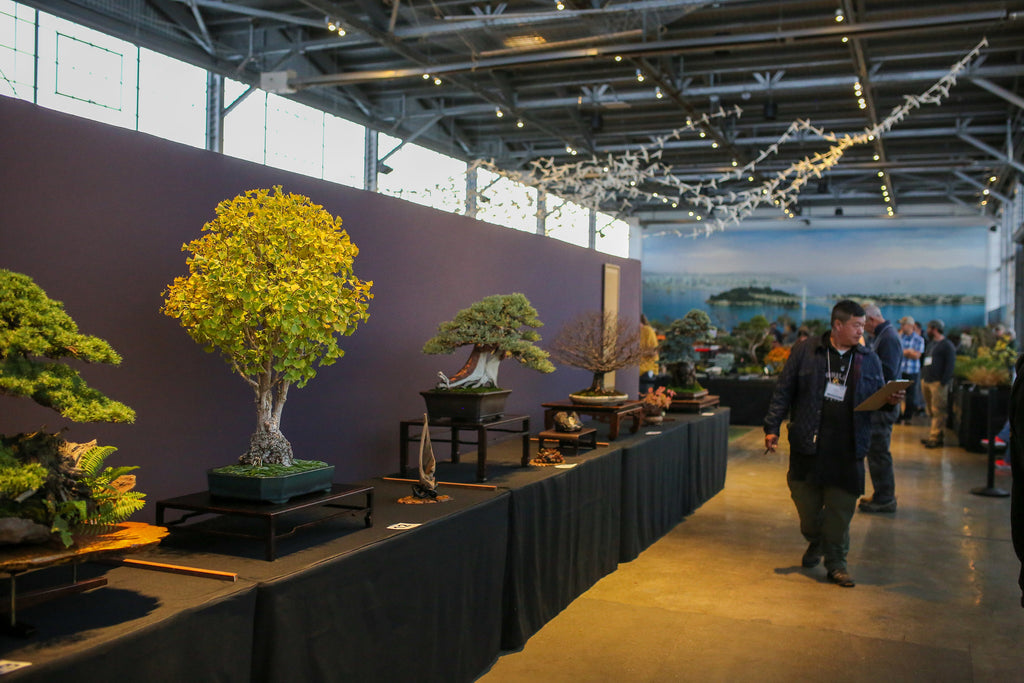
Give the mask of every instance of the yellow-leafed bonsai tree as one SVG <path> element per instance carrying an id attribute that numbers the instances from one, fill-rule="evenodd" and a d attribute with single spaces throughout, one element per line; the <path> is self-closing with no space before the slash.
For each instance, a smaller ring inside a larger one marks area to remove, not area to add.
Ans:
<path id="1" fill-rule="evenodd" d="M 181 247 L 192 255 L 187 259 L 189 276 L 176 278 L 165 292 L 163 313 L 178 320 L 190 336 L 209 351 L 219 351 L 231 368 L 247 382 L 255 395 L 257 428 L 240 463 L 247 466 L 278 465 L 290 467 L 294 464 L 291 446 L 280 430 L 282 412 L 291 386 L 302 387 L 316 375 L 318 366 L 328 366 L 344 355 L 339 337 L 353 334 L 360 322 L 367 320 L 372 282 L 360 280 L 352 270 L 358 250 L 341 226 L 341 221 L 303 195 L 285 194 L 279 185 L 272 190 L 252 189 L 216 206 L 216 218 L 202 227 L 205 235 Z"/>

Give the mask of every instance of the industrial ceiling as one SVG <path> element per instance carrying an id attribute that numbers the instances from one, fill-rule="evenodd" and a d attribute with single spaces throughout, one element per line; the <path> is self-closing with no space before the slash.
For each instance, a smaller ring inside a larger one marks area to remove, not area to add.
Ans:
<path id="1" fill-rule="evenodd" d="M 554 193 L 579 193 L 582 203 L 654 226 L 686 227 L 700 216 L 738 217 L 738 205 L 758 192 L 780 204 L 748 202 L 742 206 L 784 221 L 823 213 L 888 217 L 949 215 L 994 216 L 1024 174 L 1024 0 L 717 0 L 511 0 L 489 3 L 479 0 L 58 0 L 25 3 L 256 86 L 260 85 L 402 139 L 513 174 Z"/>

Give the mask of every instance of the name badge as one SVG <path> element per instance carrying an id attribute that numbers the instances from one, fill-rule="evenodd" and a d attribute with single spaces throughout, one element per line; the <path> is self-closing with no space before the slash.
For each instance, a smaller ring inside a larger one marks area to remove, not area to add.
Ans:
<path id="1" fill-rule="evenodd" d="M 846 389 L 847 389 L 846 385 L 829 382 L 826 386 L 824 395 L 827 398 L 838 401 L 843 401 L 845 396 Z"/>
<path id="2" fill-rule="evenodd" d="M 932 364 L 932 360 L 933 360 L 931 356 L 929 356 L 924 359 L 923 364 L 925 366 L 929 366 Z"/>

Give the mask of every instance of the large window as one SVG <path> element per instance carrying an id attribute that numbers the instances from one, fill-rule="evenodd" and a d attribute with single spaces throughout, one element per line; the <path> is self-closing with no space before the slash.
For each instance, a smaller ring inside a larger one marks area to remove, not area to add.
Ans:
<path id="1" fill-rule="evenodd" d="M 630 230 L 628 222 L 620 219 L 616 219 L 610 215 L 598 212 L 596 219 L 596 249 L 601 252 L 625 258 L 629 257 L 629 242 Z"/>
<path id="2" fill-rule="evenodd" d="M 114 125 L 135 129 L 137 124 L 138 48 L 131 44 L 44 13 L 39 13 L 37 103 L 46 107 Z"/>
<path id="3" fill-rule="evenodd" d="M 465 176 L 467 168 L 466 163 L 414 144 L 404 144 L 393 154 L 386 156 L 401 144 L 401 140 L 381 133 L 378 140 L 379 155 L 386 158 L 382 165 L 393 170 L 378 176 L 378 188 L 380 192 L 453 213 L 465 213 L 466 191 Z"/>
<path id="4" fill-rule="evenodd" d="M 573 202 L 549 195 L 546 201 L 546 208 L 545 231 L 548 236 L 583 247 L 589 247 L 589 209 Z"/>
<path id="5" fill-rule="evenodd" d="M 170 140 L 204 149 L 206 143 L 206 101 L 207 71 L 147 49 L 141 49 L 139 55 L 138 130 Z"/>
<path id="6" fill-rule="evenodd" d="M 533 233 L 537 231 L 537 190 L 523 185 L 484 169 L 478 169 L 477 174 L 477 218 L 485 221 L 519 230 Z"/>
<path id="7" fill-rule="evenodd" d="M 35 31 L 36 11 L 27 7 L 7 0 L 0 0 L 0 95 L 31 101 L 35 98 Z"/>
<path id="8" fill-rule="evenodd" d="M 205 147 L 207 127 L 207 71 L 9 0 L 0 0 L 0 96 L 15 97 L 79 116 L 136 130 L 195 147 Z M 231 79 L 225 79 L 225 106 L 232 106 L 223 123 L 223 152 L 228 155 L 355 187 L 364 187 L 365 127 Z M 466 162 L 380 133 L 378 143 L 379 155 L 386 156 L 376 183 L 380 192 L 453 213 L 466 213 Z M 477 173 L 476 216 L 481 220 L 528 232 L 537 232 L 539 210 L 546 235 L 585 247 L 590 243 L 589 209 L 549 195 L 540 210 L 537 190 L 481 169 Z M 622 256 L 628 255 L 628 224 L 602 214 L 598 216 L 597 249 Z"/>

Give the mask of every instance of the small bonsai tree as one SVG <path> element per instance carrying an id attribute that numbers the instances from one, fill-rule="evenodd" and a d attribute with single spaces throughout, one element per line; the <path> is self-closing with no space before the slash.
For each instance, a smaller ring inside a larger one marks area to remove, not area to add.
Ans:
<path id="1" fill-rule="evenodd" d="M 548 358 L 550 354 L 533 344 L 541 338 L 535 330 L 543 325 L 529 301 L 522 293 L 489 296 L 458 312 L 453 319 L 438 326 L 438 333 L 424 344 L 422 351 L 427 354 L 451 354 L 459 347 L 472 345 L 472 349 L 466 363 L 456 374 L 449 378 L 440 373 L 442 377 L 440 388 L 498 388 L 498 370 L 501 361 L 512 358 L 529 368 L 545 373 L 552 373 L 555 368 Z"/>
<path id="2" fill-rule="evenodd" d="M 581 393 L 595 395 L 618 394 L 613 387 L 604 387 L 606 373 L 637 365 L 642 361 L 653 357 L 656 353 L 655 349 L 641 347 L 641 329 L 638 323 L 631 323 L 609 312 L 593 311 L 578 316 L 564 325 L 551 343 L 552 356 L 561 363 L 590 371 L 592 375 L 591 385 Z"/>
<path id="3" fill-rule="evenodd" d="M 692 309 L 683 318 L 675 320 L 665 332 L 665 337 L 660 346 L 660 358 L 671 374 L 673 385 L 684 391 L 698 391 L 702 389 L 696 381 L 693 370 L 693 363 L 699 358 L 694 348 L 696 344 L 710 342 L 712 329 L 710 317 L 704 310 Z"/>
<path id="4" fill-rule="evenodd" d="M 330 365 L 343 356 L 338 337 L 351 335 L 368 316 L 371 283 L 353 275 L 353 262 L 359 251 L 341 227 L 341 221 L 305 196 L 283 193 L 279 185 L 272 190 L 254 189 L 218 204 L 215 219 L 203 226 L 204 236 L 181 247 L 192 254 L 188 259 L 189 276 L 176 278 L 166 291 L 163 313 L 178 320 L 190 336 L 209 351 L 218 350 L 233 370 L 249 384 L 255 397 L 257 426 L 248 450 L 239 460 L 243 466 L 293 465 L 292 447 L 280 430 L 282 412 L 291 386 L 302 387 L 316 375 L 317 367 Z"/>
<path id="5" fill-rule="evenodd" d="M 51 533 L 59 533 L 65 545 L 72 545 L 72 531 L 84 524 L 108 524 L 122 521 L 144 506 L 144 494 L 132 490 L 136 478 L 128 473 L 136 467 L 102 468 L 105 458 L 117 449 L 110 446 L 98 447 L 95 441 L 85 444 L 72 444 L 56 434 L 39 432 L 0 437 L 0 535 L 4 542 L 45 539 Z M 0 269 L 0 395 L 29 398 L 75 422 L 133 423 L 135 416 L 134 410 L 88 386 L 78 371 L 63 361 L 67 360 L 118 365 L 122 359 L 104 339 L 82 334 L 59 301 L 52 300 L 28 276 Z"/>

